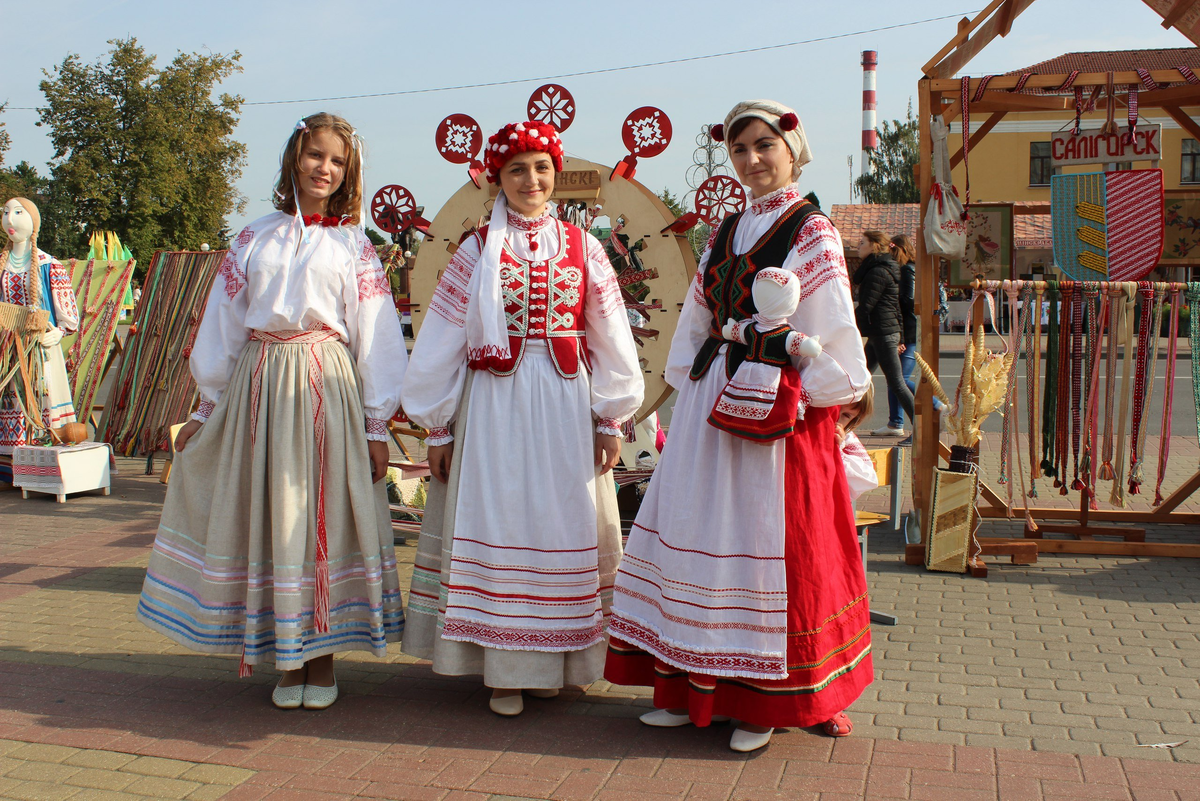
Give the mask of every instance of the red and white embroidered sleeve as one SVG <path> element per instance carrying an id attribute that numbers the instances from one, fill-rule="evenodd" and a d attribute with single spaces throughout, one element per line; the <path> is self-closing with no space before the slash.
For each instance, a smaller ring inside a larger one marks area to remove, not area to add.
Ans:
<path id="1" fill-rule="evenodd" d="M 614 418 L 601 418 L 597 420 L 596 432 L 598 433 L 621 437 L 623 434 L 620 421 Z"/>
<path id="2" fill-rule="evenodd" d="M 209 400 L 202 398 L 191 418 L 200 422 L 206 422 L 211 415 L 215 407 L 215 403 Z"/>
<path id="3" fill-rule="evenodd" d="M 850 283 L 840 237 L 832 223 L 824 216 L 814 215 L 805 222 L 800 231 L 794 247 L 798 260 L 792 268 L 801 280 L 802 285 L 801 302 L 809 297 L 827 282 L 834 280 L 840 281 L 848 288 Z"/>
<path id="4" fill-rule="evenodd" d="M 391 290 L 386 273 L 378 257 L 373 243 L 363 235 L 361 250 L 359 254 L 356 272 L 358 298 L 360 303 L 378 297 L 391 297 Z"/>
<path id="5" fill-rule="evenodd" d="M 379 418 L 366 417 L 366 438 L 370 441 L 378 441 L 387 442 L 389 438 L 387 426 L 387 421 Z"/>
<path id="6" fill-rule="evenodd" d="M 429 432 L 425 440 L 426 447 L 431 447 L 445 445 L 451 443 L 454 439 L 448 427 L 434 427 L 429 429 Z"/>
<path id="7" fill-rule="evenodd" d="M 69 275 L 61 263 L 52 260 L 49 271 L 52 296 L 52 302 L 54 307 L 57 327 L 66 332 L 73 332 L 79 329 L 79 313 L 74 292 L 72 288 Z"/>
<path id="8" fill-rule="evenodd" d="M 457 327 L 461 328 L 465 326 L 465 319 L 469 298 L 468 287 L 473 270 L 481 252 L 481 245 L 478 235 L 474 235 L 460 245 L 441 276 L 429 305 L 429 309 Z"/>
<path id="9" fill-rule="evenodd" d="M 606 318 L 624 308 L 618 281 L 602 245 L 592 236 L 586 234 L 586 256 L 590 275 L 596 278 L 591 295 L 585 302 L 595 303 L 600 317 Z"/>
<path id="10" fill-rule="evenodd" d="M 247 282 L 246 275 L 240 266 L 236 249 L 231 249 L 227 253 L 218 271 L 218 277 L 223 280 L 225 293 L 231 301 L 245 288 Z"/>

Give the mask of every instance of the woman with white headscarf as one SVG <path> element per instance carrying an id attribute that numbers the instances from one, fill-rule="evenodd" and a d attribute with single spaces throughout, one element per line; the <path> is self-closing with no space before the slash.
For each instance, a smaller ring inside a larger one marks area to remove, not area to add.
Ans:
<path id="1" fill-rule="evenodd" d="M 679 392 L 666 449 L 644 499 L 616 579 L 606 678 L 614 683 L 653 686 L 656 710 L 641 717 L 651 726 L 707 725 L 731 717 L 741 721 L 729 744 L 736 751 L 750 751 L 768 744 L 773 727 L 823 725 L 830 736 L 845 736 L 851 727 L 844 711 L 872 680 L 868 602 L 847 483 L 835 430 L 841 405 L 853 402 L 867 390 L 870 378 L 855 320 L 841 238 L 829 219 L 803 197 L 795 182 L 811 154 L 796 112 L 771 100 L 737 103 L 713 137 L 726 140 L 737 175 L 752 196 L 748 210 L 727 217 L 711 237 L 687 296 L 668 360 L 666 378 Z M 800 301 L 786 322 L 795 332 L 818 338 L 823 350 L 814 357 L 803 356 L 802 337 L 791 337 L 787 352 L 800 372 L 800 392 L 790 395 L 796 425 L 753 436 L 716 425 L 720 412 L 739 402 L 725 388 L 753 350 L 730 334 L 757 312 L 751 290 L 758 271 L 774 267 L 794 273 L 800 282 Z"/>
<path id="2" fill-rule="evenodd" d="M 621 547 L 615 491 L 609 472 L 619 459 L 621 426 L 642 404 L 643 385 L 636 349 L 613 269 L 600 243 L 590 233 L 551 215 L 548 203 L 563 165 L 562 144 L 552 125 L 533 121 L 509 124 L 490 138 L 486 154 L 488 180 L 501 186 L 488 226 L 462 242 L 441 278 L 414 348 L 401 402 L 409 418 L 428 428 L 429 464 L 433 476 L 415 562 L 403 652 L 432 660 L 434 672 L 446 675 L 480 674 L 491 691 L 490 709 L 501 716 L 515 716 L 523 710 L 522 691 L 541 698 L 553 697 L 564 684 L 588 684 L 601 677 L 605 656 L 605 634 L 612 582 Z"/>

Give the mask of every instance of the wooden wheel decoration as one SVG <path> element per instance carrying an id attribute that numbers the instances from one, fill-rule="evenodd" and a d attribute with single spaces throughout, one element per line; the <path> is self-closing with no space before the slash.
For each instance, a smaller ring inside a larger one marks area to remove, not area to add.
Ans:
<path id="1" fill-rule="evenodd" d="M 646 106 L 637 109 L 628 115 L 622 126 L 622 140 L 629 153 L 614 169 L 611 177 L 622 177 L 628 179 L 634 177 L 638 157 L 649 158 L 657 155 L 664 151 L 671 141 L 672 127 L 668 116 L 658 108 Z"/>
<path id="2" fill-rule="evenodd" d="M 674 216 L 654 193 L 636 180 L 608 179 L 609 166 L 566 156 L 562 177 L 587 177 L 586 185 L 600 184 L 592 194 L 584 194 L 575 188 L 580 182 L 561 181 L 550 203 L 587 204 L 576 219 L 582 227 L 594 223 L 596 214 L 606 217 L 613 233 L 607 237 L 600 235 L 601 243 L 609 250 L 625 307 L 621 312 L 638 319 L 631 319 L 645 386 L 645 399 L 639 418 L 655 407 L 672 392 L 665 381 L 664 368 L 684 298 L 697 268 L 691 245 L 685 238 L 659 232 Z M 424 243 L 416 255 L 410 278 L 413 330 L 418 333 L 430 311 L 437 283 L 458 247 L 486 215 L 494 197 L 490 184 L 480 188 L 467 181 L 451 196 L 432 219 Z M 625 442 L 622 455 L 626 465 L 634 465 L 639 446 Z"/>
<path id="3" fill-rule="evenodd" d="M 662 230 L 682 234 L 701 221 L 712 227 L 717 227 L 728 214 L 740 212 L 745 208 L 746 196 L 744 188 L 730 176 L 718 175 L 706 179 L 696 191 L 694 197 L 695 211 L 684 214 Z"/>
<path id="4" fill-rule="evenodd" d="M 741 184 L 730 176 L 718 175 L 706 179 L 697 190 L 694 199 L 695 207 L 700 219 L 714 228 L 728 215 L 742 211 L 746 205 L 746 193 Z"/>
<path id="5" fill-rule="evenodd" d="M 415 200 L 410 191 L 399 185 L 387 185 L 380 189 L 374 196 L 371 203 L 371 214 L 376 226 L 381 230 L 390 234 L 398 234 L 419 221 Z"/>
<path id="6" fill-rule="evenodd" d="M 536 89 L 531 95 L 527 105 L 528 119 L 553 125 L 560 133 L 568 129 L 575 117 L 576 109 L 574 98 L 568 90 L 558 84 L 546 84 Z"/>
<path id="7" fill-rule="evenodd" d="M 443 158 L 454 164 L 467 164 L 469 177 L 479 187 L 478 176 L 484 172 L 484 165 L 477 158 L 482 149 L 484 138 L 480 125 L 471 116 L 464 114 L 453 114 L 440 121 L 435 133 L 435 145 Z"/>

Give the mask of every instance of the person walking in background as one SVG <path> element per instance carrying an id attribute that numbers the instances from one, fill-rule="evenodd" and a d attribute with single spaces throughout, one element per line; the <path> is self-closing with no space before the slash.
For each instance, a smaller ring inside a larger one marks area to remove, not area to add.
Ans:
<path id="1" fill-rule="evenodd" d="M 913 373 L 916 367 L 916 356 L 918 349 L 918 321 L 914 309 L 915 287 L 915 248 L 910 237 L 903 233 L 892 237 L 888 246 L 890 254 L 900 268 L 899 299 L 902 327 L 902 338 L 899 356 L 903 376 L 906 385 L 915 397 L 916 383 Z M 904 435 L 902 410 L 899 399 L 895 392 L 889 387 L 887 394 L 888 404 L 888 420 L 885 426 L 872 432 L 876 436 Z M 940 413 L 944 406 L 938 399 L 933 398 L 934 409 Z"/>
<path id="2" fill-rule="evenodd" d="M 895 394 L 901 406 L 911 420 L 914 414 L 913 394 L 906 384 L 900 358 L 905 346 L 902 341 L 904 332 L 900 302 L 901 271 L 899 266 L 889 253 L 889 243 L 884 234 L 877 230 L 863 231 L 858 247 L 858 253 L 862 261 L 853 278 L 854 283 L 858 290 L 858 304 L 856 308 L 856 320 L 860 333 L 868 339 L 865 348 L 868 370 L 873 372 L 876 365 L 881 367 L 890 392 Z M 906 432 L 900 427 L 889 427 L 877 430 L 873 434 L 904 437 Z"/>

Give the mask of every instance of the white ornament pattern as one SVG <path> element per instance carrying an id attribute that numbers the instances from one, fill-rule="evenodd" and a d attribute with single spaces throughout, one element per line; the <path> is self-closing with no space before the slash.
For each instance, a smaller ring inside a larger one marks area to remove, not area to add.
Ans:
<path id="1" fill-rule="evenodd" d="M 628 121 L 636 144 L 634 150 L 634 154 L 658 144 L 666 145 L 667 141 L 663 136 L 658 119 L 660 112 L 656 112 L 652 115 L 640 119 Z"/>
<path id="2" fill-rule="evenodd" d="M 446 128 L 441 149 L 443 153 L 449 152 L 470 157 L 474 155 L 472 143 L 479 126 L 471 125 L 461 125 L 450 122 Z"/>

